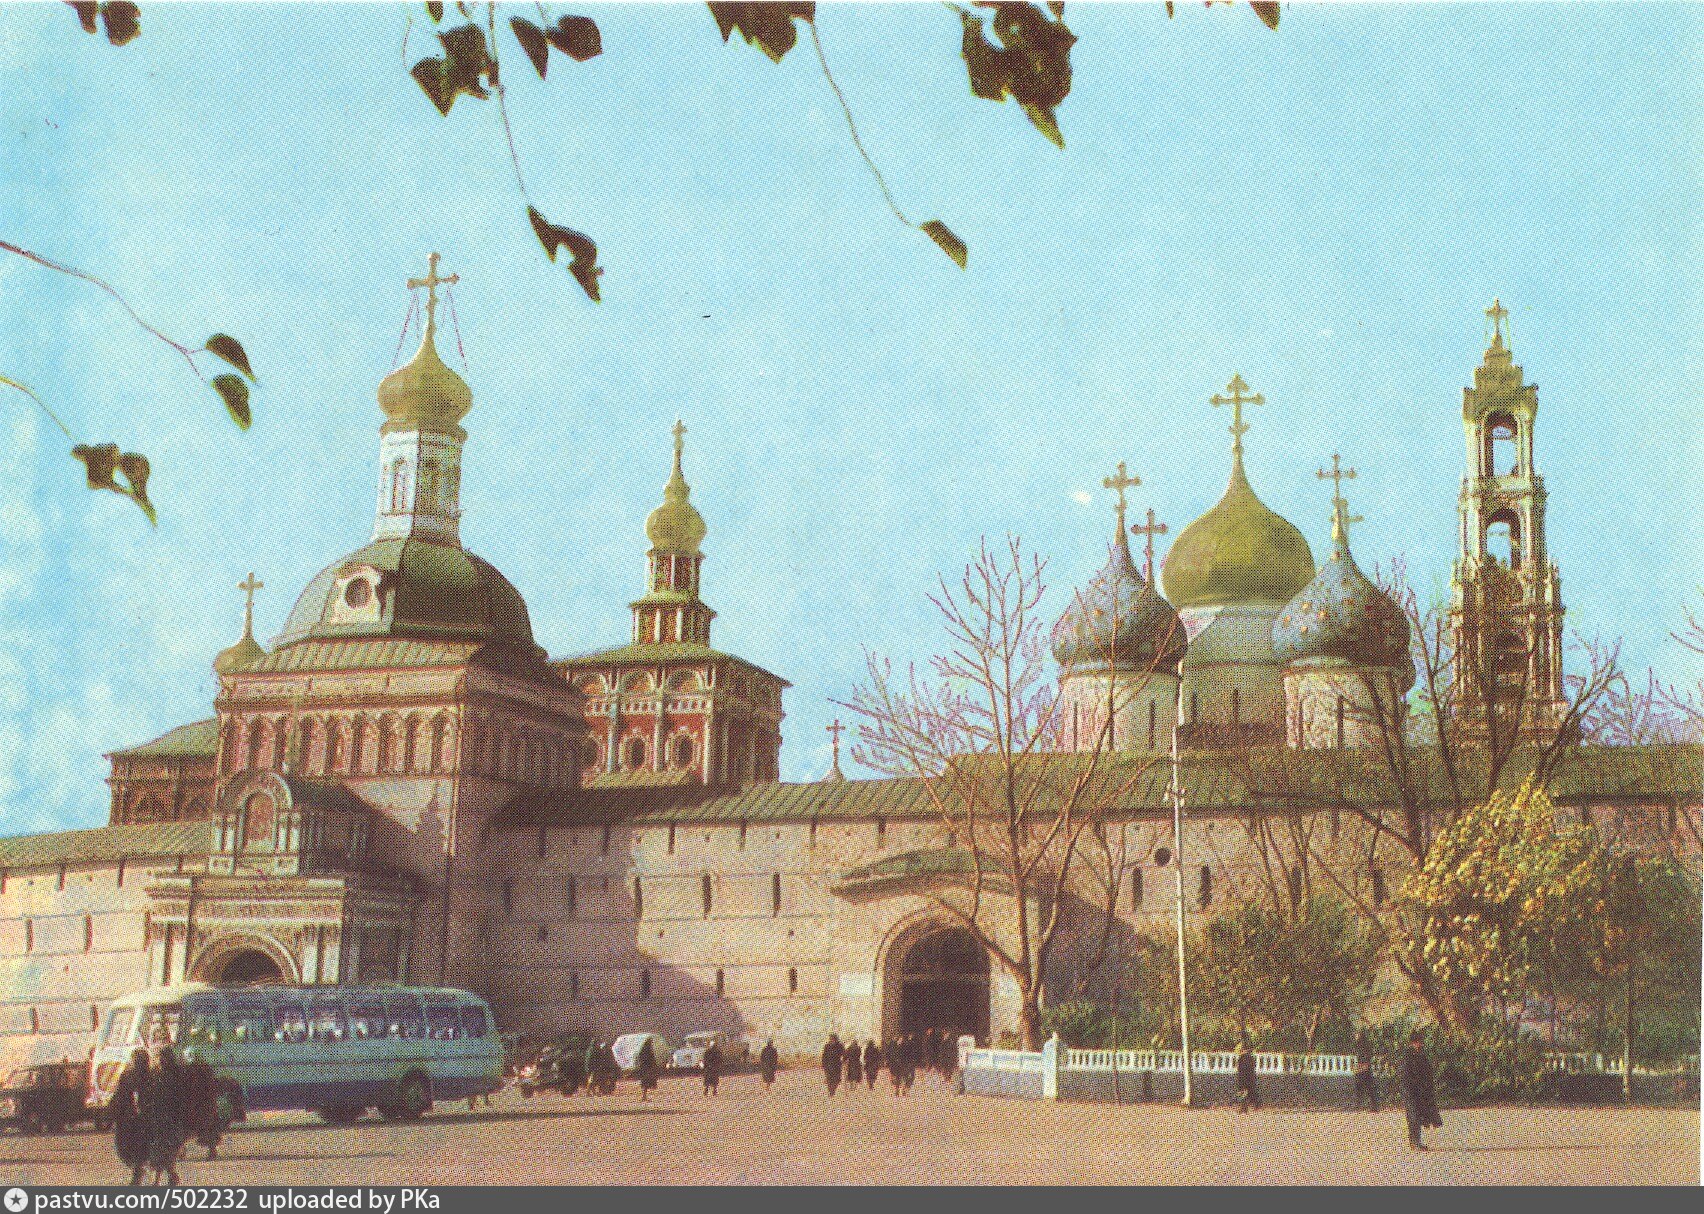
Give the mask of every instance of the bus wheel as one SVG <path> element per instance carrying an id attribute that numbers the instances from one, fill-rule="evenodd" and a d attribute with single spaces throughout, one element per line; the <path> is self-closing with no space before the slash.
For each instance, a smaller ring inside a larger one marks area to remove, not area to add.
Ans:
<path id="1" fill-rule="evenodd" d="M 365 1111 L 365 1107 L 357 1105 L 337 1105 L 316 1110 L 316 1114 L 325 1122 L 336 1125 L 347 1125 L 358 1121 Z"/>
<path id="2" fill-rule="evenodd" d="M 394 1102 L 381 1111 L 387 1120 L 411 1121 L 419 1119 L 430 1109 L 431 1101 L 425 1078 L 417 1073 L 411 1073 L 403 1078 L 398 1087 Z"/>

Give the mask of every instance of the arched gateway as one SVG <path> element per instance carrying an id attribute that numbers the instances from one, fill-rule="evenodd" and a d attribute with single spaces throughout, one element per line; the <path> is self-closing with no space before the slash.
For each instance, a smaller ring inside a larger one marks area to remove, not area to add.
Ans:
<path id="1" fill-rule="evenodd" d="M 215 942 L 190 964 L 189 975 L 191 979 L 225 986 L 264 983 L 293 982 L 298 980 L 289 956 L 272 942 L 245 936 Z"/>
<path id="2" fill-rule="evenodd" d="M 990 1024 L 990 961 L 985 951 L 967 929 L 932 924 L 889 951 L 883 1031 L 885 1036 L 944 1030 L 954 1036 L 970 1033 L 980 1041 L 988 1040 Z"/>

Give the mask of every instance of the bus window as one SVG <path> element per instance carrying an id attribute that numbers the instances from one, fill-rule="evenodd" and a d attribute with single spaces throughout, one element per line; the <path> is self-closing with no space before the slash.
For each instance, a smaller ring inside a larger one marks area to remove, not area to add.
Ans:
<path id="1" fill-rule="evenodd" d="M 184 1023 L 182 1040 L 184 1044 L 211 1044 L 217 1040 L 220 1024 L 218 997 L 207 995 L 197 995 L 186 998 L 184 1006 Z"/>
<path id="2" fill-rule="evenodd" d="M 276 1024 L 275 1039 L 282 1042 L 295 1043 L 306 1041 L 308 1037 L 308 1024 L 304 1008 L 299 1004 L 280 1003 L 275 1009 Z"/>
<path id="3" fill-rule="evenodd" d="M 333 998 L 320 996 L 313 999 L 310 1023 L 311 1035 L 315 1040 L 340 1041 L 347 1037 L 344 1013 L 341 1003 Z"/>
<path id="4" fill-rule="evenodd" d="M 270 1006 L 259 998 L 238 996 L 232 999 L 228 1009 L 228 1013 L 233 1041 L 252 1042 L 270 1041 L 274 1039 L 274 1026 Z"/>
<path id="5" fill-rule="evenodd" d="M 425 1010 L 431 1038 L 435 1040 L 451 1040 L 460 1036 L 460 1027 L 456 1008 L 451 1005 L 428 1004 Z"/>
<path id="6" fill-rule="evenodd" d="M 488 1034 L 488 1023 L 485 1009 L 476 1005 L 463 1005 L 460 1009 L 461 1035 L 467 1038 L 482 1038 Z"/>
<path id="7" fill-rule="evenodd" d="M 408 996 L 392 996 L 385 1000 L 385 1009 L 388 1020 L 388 1034 L 392 1037 L 419 1039 L 425 1036 L 425 1025 L 418 1002 Z"/>
<path id="8" fill-rule="evenodd" d="M 111 1012 L 103 1044 L 108 1047 L 120 1046 L 135 1041 L 134 1033 L 137 1011 L 134 1007 L 117 1007 Z"/>
<path id="9" fill-rule="evenodd" d="M 140 1042 L 150 1045 L 162 1032 L 172 1044 L 178 1041 L 182 1009 L 180 1004 L 157 1004 L 143 1006 L 138 1026 Z"/>
<path id="10" fill-rule="evenodd" d="M 349 1018 L 349 1027 L 351 1035 L 354 1039 L 361 1040 L 384 1038 L 387 1034 L 387 1022 L 383 1008 L 376 1003 L 360 1003 L 350 1007 Z"/>

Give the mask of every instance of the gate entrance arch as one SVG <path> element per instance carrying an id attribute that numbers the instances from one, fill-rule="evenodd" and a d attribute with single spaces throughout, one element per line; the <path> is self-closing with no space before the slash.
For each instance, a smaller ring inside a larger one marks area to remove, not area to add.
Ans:
<path id="1" fill-rule="evenodd" d="M 990 1022 L 990 962 L 986 952 L 967 929 L 942 925 L 928 925 L 890 950 L 885 983 L 889 995 L 885 1002 L 884 1035 L 944 1031 L 953 1037 L 968 1033 L 980 1041 L 988 1041 Z"/>
<path id="2" fill-rule="evenodd" d="M 193 980 L 224 986 L 264 983 L 292 983 L 299 980 L 289 956 L 272 941 L 246 935 L 217 941 L 205 949 L 192 963 L 187 976 Z"/>

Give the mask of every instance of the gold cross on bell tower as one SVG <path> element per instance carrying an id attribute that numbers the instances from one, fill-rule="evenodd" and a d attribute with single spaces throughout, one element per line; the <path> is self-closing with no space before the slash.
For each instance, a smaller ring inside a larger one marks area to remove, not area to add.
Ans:
<path id="1" fill-rule="evenodd" d="M 1492 342 L 1494 346 L 1506 345 L 1504 329 L 1509 315 L 1509 310 L 1500 303 L 1500 298 L 1494 298 L 1492 306 L 1485 310 L 1485 315 L 1491 323 L 1493 329 Z"/>
<path id="2" fill-rule="evenodd" d="M 1156 535 L 1165 535 L 1168 529 L 1165 523 L 1156 521 L 1156 515 L 1153 508 L 1149 507 L 1146 512 L 1146 523 L 1130 526 L 1131 533 L 1144 536 L 1145 566 L 1145 578 L 1152 585 L 1154 577 L 1154 539 Z"/>
<path id="3" fill-rule="evenodd" d="M 1264 405 L 1265 401 L 1263 394 L 1246 395 L 1249 386 L 1238 373 L 1227 386 L 1228 395 L 1216 394 L 1210 398 L 1210 403 L 1216 407 L 1229 405 L 1233 410 L 1233 421 L 1229 429 L 1234 438 L 1233 451 L 1240 455 L 1242 451 L 1242 436 L 1250 428 L 1243 420 L 1242 412 L 1244 405 Z"/>
<path id="4" fill-rule="evenodd" d="M 1126 501 L 1126 490 L 1141 485 L 1139 477 L 1128 475 L 1125 461 L 1119 461 L 1115 475 L 1103 478 L 1103 487 L 1115 491 L 1117 495 L 1116 507 L 1117 533 L 1122 537 L 1125 529 Z"/>
<path id="5" fill-rule="evenodd" d="M 1334 452 L 1332 456 L 1332 465 L 1329 471 L 1323 468 L 1316 470 L 1317 479 L 1331 480 L 1334 486 L 1333 497 L 1333 540 L 1339 551 L 1347 551 L 1349 524 L 1363 521 L 1362 516 L 1349 514 L 1346 499 L 1341 495 L 1342 480 L 1355 478 L 1357 474 L 1354 468 L 1345 469 L 1341 467 L 1339 454 Z"/>
<path id="6" fill-rule="evenodd" d="M 429 255 L 427 277 L 418 279 L 409 279 L 406 284 L 411 291 L 423 287 L 428 288 L 427 313 L 427 330 L 435 330 L 435 312 L 437 305 L 437 287 L 441 285 L 448 287 L 459 282 L 459 275 L 439 276 L 436 270 L 442 258 L 438 253 L 434 252 Z"/>
<path id="7" fill-rule="evenodd" d="M 252 623 L 255 592 L 266 585 L 257 579 L 255 574 L 251 571 L 247 575 L 246 579 L 238 584 L 237 588 L 245 592 L 245 614 L 244 633 L 245 637 L 252 636 Z"/>

